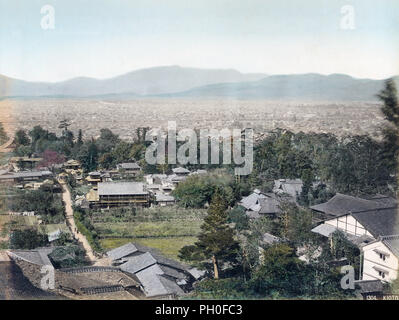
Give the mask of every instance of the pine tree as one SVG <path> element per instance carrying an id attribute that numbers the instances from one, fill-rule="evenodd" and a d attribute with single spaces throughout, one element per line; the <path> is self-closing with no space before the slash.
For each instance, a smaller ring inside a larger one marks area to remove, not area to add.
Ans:
<path id="1" fill-rule="evenodd" d="M 397 161 L 399 153 L 399 105 L 396 86 L 394 81 L 392 78 L 385 81 L 385 86 L 383 90 L 378 94 L 378 98 L 383 102 L 383 106 L 381 108 L 382 113 L 385 117 L 385 119 L 389 121 L 391 125 L 386 127 L 383 132 L 384 136 L 384 147 L 383 154 L 388 163 L 389 168 L 396 171 L 398 168 L 398 163 Z"/>
<path id="2" fill-rule="evenodd" d="M 234 267 L 237 263 L 237 256 L 239 248 L 238 242 L 234 238 L 234 230 L 229 226 L 228 222 L 227 203 L 219 189 L 217 190 L 212 199 L 207 215 L 201 228 L 201 232 L 198 238 L 198 242 L 193 246 L 184 247 L 180 252 L 180 256 L 181 258 L 189 261 L 202 260 L 202 262 L 209 261 L 210 258 L 212 262 L 214 278 L 218 279 L 220 275 L 220 271 L 222 266 Z"/>
<path id="3" fill-rule="evenodd" d="M 378 95 L 379 99 L 384 103 L 383 107 L 381 109 L 386 119 L 391 122 L 395 126 L 398 131 L 399 129 L 399 107 L 397 93 L 397 89 L 394 81 L 392 78 L 385 81 L 385 87 Z"/>

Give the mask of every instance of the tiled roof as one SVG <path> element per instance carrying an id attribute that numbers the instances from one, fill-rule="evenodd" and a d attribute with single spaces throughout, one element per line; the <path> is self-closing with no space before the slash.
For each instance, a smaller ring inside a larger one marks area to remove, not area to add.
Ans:
<path id="1" fill-rule="evenodd" d="M 397 235 L 393 235 L 385 236 L 381 237 L 381 241 L 399 258 L 399 234 L 395 234 Z"/>
<path id="2" fill-rule="evenodd" d="M 175 199 L 173 196 L 162 194 L 157 193 L 155 196 L 156 196 L 156 201 L 168 201 L 172 202 L 176 200 Z"/>
<path id="3" fill-rule="evenodd" d="M 355 283 L 360 289 L 361 293 L 367 293 L 382 292 L 383 290 L 383 283 L 379 280 L 362 280 L 360 281 L 356 281 Z"/>
<path id="4" fill-rule="evenodd" d="M 136 272 L 136 276 L 142 285 L 145 293 L 147 297 L 152 297 L 165 295 L 174 294 L 180 295 L 184 293 L 182 289 L 173 281 L 166 278 L 162 276 L 164 273 L 161 268 L 157 265 L 153 265 L 137 273 Z"/>
<path id="5" fill-rule="evenodd" d="M 275 184 L 273 190 L 273 192 L 278 193 L 282 193 L 287 194 L 294 198 L 296 198 L 297 194 L 301 194 L 303 184 L 301 179 L 278 179 L 280 180 L 275 180 Z"/>
<path id="6" fill-rule="evenodd" d="M 107 256 L 111 258 L 113 260 L 117 260 L 127 256 L 138 251 L 137 247 L 132 243 L 128 243 L 120 247 L 114 249 L 107 252 Z"/>
<path id="7" fill-rule="evenodd" d="M 54 249 L 55 247 L 51 248 L 41 248 L 33 250 L 13 250 L 9 252 L 11 257 L 23 260 L 28 262 L 34 264 L 41 266 L 47 265 L 52 266 L 52 264 L 48 256 Z"/>
<path id="8" fill-rule="evenodd" d="M 156 264 L 156 259 L 148 252 L 145 253 L 140 255 L 134 256 L 129 258 L 128 261 L 120 266 L 121 270 L 134 274 L 152 265 Z"/>
<path id="9" fill-rule="evenodd" d="M 273 214 L 281 212 L 281 210 L 279 206 L 281 202 L 274 197 L 264 197 L 266 198 L 259 199 L 259 203 L 260 207 L 259 214 Z"/>
<path id="10" fill-rule="evenodd" d="M 43 177 L 52 175 L 52 172 L 48 171 L 21 171 L 23 172 L 18 172 L 10 174 L 0 176 L 0 179 L 9 179 L 26 178 Z"/>
<path id="11" fill-rule="evenodd" d="M 356 212 L 360 211 L 373 210 L 378 208 L 389 207 L 395 206 L 393 202 L 380 199 L 370 200 L 364 199 L 342 194 L 337 193 L 335 196 L 325 203 L 320 204 L 312 206 L 311 205 L 311 209 L 331 215 L 338 216 L 346 214 L 350 212 Z"/>
<path id="12" fill-rule="evenodd" d="M 145 195 L 149 193 L 144 189 L 144 185 L 143 183 L 135 182 L 104 182 L 98 184 L 98 194 L 99 196 L 104 195 Z"/>
<path id="13" fill-rule="evenodd" d="M 311 230 L 311 232 L 317 233 L 326 237 L 328 237 L 338 229 L 336 227 L 329 224 L 323 223 L 322 223 Z"/>
<path id="14" fill-rule="evenodd" d="M 142 168 L 136 163 L 121 163 L 117 165 L 119 167 L 117 168 L 128 169 L 136 169 L 140 170 Z"/>
<path id="15" fill-rule="evenodd" d="M 177 285 L 176 281 L 186 280 L 190 273 L 186 267 L 178 262 L 167 258 L 163 256 L 155 249 L 137 244 L 129 243 L 121 247 L 111 250 L 106 254 L 114 260 L 117 260 L 123 258 L 124 263 L 120 267 L 122 271 L 135 275 L 142 285 L 144 289 L 146 296 L 149 297 L 173 294 L 181 294 L 185 292 Z M 132 256 L 128 255 L 135 254 Z"/>
<path id="16" fill-rule="evenodd" d="M 182 167 L 176 167 L 178 168 L 174 168 L 172 169 L 173 173 L 178 174 L 187 174 L 191 172 L 189 170 Z"/>
<path id="17" fill-rule="evenodd" d="M 376 238 L 380 236 L 386 236 L 390 235 L 397 234 L 399 230 L 399 216 L 397 208 L 385 208 L 381 209 L 371 210 L 366 211 L 354 212 L 351 215 L 358 221 Z"/>
<path id="18" fill-rule="evenodd" d="M 247 209 L 249 209 L 253 206 L 257 204 L 258 200 L 266 197 L 265 195 L 260 193 L 255 193 L 255 192 L 244 198 L 238 203 L 242 206 Z"/>

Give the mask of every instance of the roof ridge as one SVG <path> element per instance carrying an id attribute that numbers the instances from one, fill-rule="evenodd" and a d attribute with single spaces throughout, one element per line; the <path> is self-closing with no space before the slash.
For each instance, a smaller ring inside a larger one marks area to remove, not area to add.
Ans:
<path id="1" fill-rule="evenodd" d="M 377 207 L 372 209 L 360 210 L 357 211 L 349 210 L 348 213 L 360 213 L 374 211 L 378 211 L 392 209 L 397 208 L 397 205 L 393 205 L 395 206 L 383 207 Z"/>
<path id="2" fill-rule="evenodd" d="M 396 234 L 392 235 L 380 236 L 381 241 L 382 240 L 386 240 L 399 239 L 399 234 Z"/>

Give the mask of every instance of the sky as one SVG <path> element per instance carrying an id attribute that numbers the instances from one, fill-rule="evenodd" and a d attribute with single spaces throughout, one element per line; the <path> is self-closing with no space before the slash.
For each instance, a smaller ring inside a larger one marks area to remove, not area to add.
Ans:
<path id="1" fill-rule="evenodd" d="M 344 73 L 359 78 L 383 79 L 399 73 L 399 0 L 393 0 L 186 0 L 0 0 L 0 74 L 29 81 L 60 81 L 79 76 L 99 78 L 109 78 L 138 69 L 156 66 L 177 65 L 188 67 L 227 69 L 235 69 L 245 73 L 289 74 L 314 72 L 323 74 Z M 47 16 L 41 10 L 46 4 L 54 7 L 54 29 L 42 29 L 42 20 Z M 349 5 L 353 10 L 353 16 L 343 9 Z"/>

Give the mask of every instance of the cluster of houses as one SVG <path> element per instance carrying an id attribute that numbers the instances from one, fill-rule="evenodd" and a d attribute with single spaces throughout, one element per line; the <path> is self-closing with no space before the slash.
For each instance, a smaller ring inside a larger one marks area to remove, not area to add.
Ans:
<path id="1" fill-rule="evenodd" d="M 137 292 L 133 292 L 134 297 L 156 299 L 170 299 L 184 295 L 192 289 L 193 283 L 203 277 L 204 273 L 194 268 L 190 268 L 178 262 L 165 257 L 156 250 L 134 243 L 128 243 L 106 253 L 110 262 L 110 266 L 97 266 L 79 267 L 63 269 L 57 269 L 56 278 L 56 290 L 64 294 L 69 294 L 72 292 L 79 295 L 83 295 L 126 290 L 131 293 L 132 282 Z M 10 258 L 18 262 L 22 261 L 28 264 L 28 269 L 32 269 L 33 265 L 41 268 L 45 266 L 54 270 L 56 269 L 50 255 L 57 247 L 49 247 L 47 248 L 39 248 L 32 250 L 12 250 L 7 252 Z M 85 285 L 92 276 L 93 273 L 97 274 L 97 278 L 109 280 L 101 286 L 92 287 Z M 69 281 L 69 287 L 65 287 L 65 279 L 67 273 L 74 278 L 79 278 L 80 281 Z M 121 282 L 123 275 L 128 276 L 129 282 L 126 286 Z M 109 276 L 110 271 L 113 274 L 118 273 L 121 274 L 113 278 Z M 35 279 L 35 271 L 30 276 Z"/>
<path id="2" fill-rule="evenodd" d="M 114 170 L 103 172 L 90 172 L 86 180 L 92 187 L 86 196 L 86 200 L 90 208 L 105 208 L 127 206 L 136 206 L 147 207 L 152 204 L 162 206 L 172 205 L 175 204 L 175 199 L 171 194 L 177 185 L 191 175 L 207 173 L 204 169 L 191 172 L 187 169 L 180 167 L 172 169 L 173 173 L 169 175 L 163 174 L 154 174 L 144 175 L 143 182 L 131 181 L 126 181 L 126 178 L 138 178 L 141 173 L 141 168 L 135 163 L 123 163 L 116 166 L 118 170 Z M 121 172 L 124 173 L 121 179 Z"/>
<path id="3" fill-rule="evenodd" d="M 8 168 L 4 170 L 0 170 L 0 183 L 8 183 L 20 188 L 29 189 L 37 189 L 44 184 L 51 184 L 55 178 L 66 181 L 71 174 L 77 183 L 82 185 L 85 184 L 91 187 L 90 191 L 83 197 L 78 197 L 75 204 L 89 208 L 104 208 L 124 206 L 138 206 L 147 207 L 151 205 L 167 206 L 175 204 L 175 199 L 171 194 L 177 185 L 191 175 L 202 174 L 208 173 L 206 170 L 199 170 L 191 172 L 187 169 L 182 167 L 172 168 L 172 174 L 150 174 L 143 176 L 141 167 L 136 162 L 128 162 L 117 164 L 115 169 L 89 172 L 86 176 L 79 161 L 71 159 L 61 164 L 52 166 L 52 171 L 47 168 L 36 169 L 36 166 L 43 160 L 40 158 L 14 157 L 10 159 Z M 56 171 L 60 172 L 57 176 L 52 172 Z"/>
<path id="4" fill-rule="evenodd" d="M 378 195 L 366 198 L 360 198 L 338 193 L 327 202 L 315 205 L 310 207 L 313 214 L 314 228 L 310 231 L 319 235 L 327 241 L 331 241 L 333 234 L 339 229 L 346 237 L 350 241 L 360 249 L 361 255 L 359 284 L 367 282 L 391 282 L 398 278 L 399 266 L 399 216 L 397 200 L 388 196 Z M 276 217 L 281 213 L 281 203 L 288 201 L 295 202 L 296 196 L 300 193 L 302 186 L 298 180 L 276 180 L 274 189 L 272 193 L 264 193 L 256 189 L 252 194 L 242 199 L 239 203 L 244 209 L 249 218 L 256 219 L 264 215 Z M 265 234 L 264 242 L 270 244 L 280 240 L 280 239 L 270 234 Z"/>
<path id="5" fill-rule="evenodd" d="M 133 275 L 137 278 L 146 297 L 151 298 L 162 298 L 179 296 L 183 295 L 191 289 L 193 282 L 199 279 L 204 273 L 194 268 L 190 268 L 176 261 L 167 258 L 160 254 L 157 250 L 140 245 L 136 243 L 127 243 L 127 244 L 107 252 L 107 256 L 111 259 L 113 266 L 117 266 L 123 271 Z"/>

